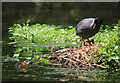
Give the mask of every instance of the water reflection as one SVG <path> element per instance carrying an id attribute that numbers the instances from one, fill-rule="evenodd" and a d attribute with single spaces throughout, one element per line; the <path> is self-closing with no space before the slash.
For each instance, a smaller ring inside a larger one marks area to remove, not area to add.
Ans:
<path id="1" fill-rule="evenodd" d="M 3 62 L 3 79 L 1 80 L 6 81 L 21 81 L 19 80 L 26 81 L 41 81 L 45 80 L 46 81 L 71 81 L 69 82 L 75 81 L 73 82 L 82 81 L 87 81 L 85 82 L 89 81 L 87 82 L 92 81 L 90 82 L 95 81 L 101 81 L 105 82 L 104 81 L 108 82 L 113 81 L 116 83 L 120 82 L 119 81 L 119 77 L 120 73 L 117 75 L 114 73 L 107 72 L 103 70 L 94 70 L 90 71 L 86 70 L 73 70 L 75 69 L 68 70 L 70 69 L 56 67 L 48 66 L 38 67 L 41 65 L 32 65 L 29 69 L 28 67 L 28 72 L 26 73 L 21 73 L 17 72 L 15 66 L 16 62 L 10 61 L 6 62 Z M 111 77 L 112 75 L 112 79 Z"/>

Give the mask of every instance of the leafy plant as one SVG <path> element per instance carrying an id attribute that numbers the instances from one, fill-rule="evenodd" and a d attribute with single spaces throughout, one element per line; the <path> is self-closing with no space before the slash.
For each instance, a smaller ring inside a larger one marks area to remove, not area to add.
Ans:
<path id="1" fill-rule="evenodd" d="M 19 54 L 19 57 L 24 56 L 28 57 L 28 56 L 32 57 L 41 56 L 47 53 L 50 53 L 50 48 L 54 45 L 57 47 L 62 48 L 75 46 L 74 47 L 79 46 L 79 44 L 77 44 L 76 40 L 79 40 L 79 37 L 75 35 L 76 32 L 74 27 L 73 26 L 69 26 L 66 28 L 65 28 L 62 26 L 50 25 L 44 24 L 40 25 L 42 24 L 29 25 L 30 20 L 29 19 L 26 23 L 20 24 L 14 24 L 13 27 L 8 28 L 11 35 L 10 39 L 14 41 L 14 47 L 16 47 L 16 49 L 15 54 Z M 119 54 L 120 56 L 119 47 L 120 44 L 119 39 L 119 31 L 120 19 L 118 22 L 118 26 L 114 26 L 114 28 L 109 27 L 111 26 L 106 25 L 102 25 L 100 31 L 94 36 L 90 39 L 94 39 L 96 44 L 98 47 L 98 48 L 94 50 L 98 50 L 100 54 L 100 57 L 96 57 L 94 60 L 97 64 L 97 60 L 99 59 L 104 63 L 103 65 L 107 67 L 112 69 L 114 68 L 118 68 L 120 64 L 119 63 L 120 59 Z M 101 41 L 101 43 L 97 43 L 100 41 Z M 100 46 L 102 46 L 102 48 L 99 47 Z M 102 28 L 104 27 L 105 29 Z M 44 62 L 47 63 L 49 62 Z"/>
<path id="2" fill-rule="evenodd" d="M 93 38 L 96 40 L 94 41 L 101 41 L 101 43 L 95 42 L 99 45 L 97 46 L 102 46 L 102 48 L 98 47 L 98 49 L 97 49 L 101 55 L 100 56 L 102 62 L 104 62 L 104 65 L 109 69 L 118 69 L 120 65 L 119 63 L 120 59 L 120 58 L 119 54 L 120 56 L 119 47 L 120 45 L 118 33 L 120 31 L 118 29 L 120 28 L 118 26 L 114 26 L 114 28 L 108 27 L 110 26 L 105 25 L 104 28 L 105 26 L 105 30 L 102 30 L 96 34 Z M 97 61 L 99 59 L 96 59 L 96 63 Z M 103 27 L 102 25 L 101 29 Z"/>

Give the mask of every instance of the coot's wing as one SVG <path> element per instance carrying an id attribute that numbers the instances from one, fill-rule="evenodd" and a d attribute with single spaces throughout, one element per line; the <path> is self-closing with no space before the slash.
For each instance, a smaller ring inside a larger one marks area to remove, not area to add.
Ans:
<path id="1" fill-rule="evenodd" d="M 81 21 L 77 24 L 76 31 L 77 36 L 79 33 L 84 32 L 87 30 L 93 29 L 92 28 L 92 26 L 91 26 L 94 22 L 94 18 L 89 18 L 85 19 Z"/>

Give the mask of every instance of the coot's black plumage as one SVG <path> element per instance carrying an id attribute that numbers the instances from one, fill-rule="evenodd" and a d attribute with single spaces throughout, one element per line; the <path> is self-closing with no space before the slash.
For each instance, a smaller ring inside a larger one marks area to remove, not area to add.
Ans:
<path id="1" fill-rule="evenodd" d="M 99 18 L 87 18 L 82 20 L 77 24 L 76 31 L 76 35 L 80 36 L 82 40 L 83 39 L 88 39 L 96 34 L 99 30 L 102 23 L 102 20 Z"/>

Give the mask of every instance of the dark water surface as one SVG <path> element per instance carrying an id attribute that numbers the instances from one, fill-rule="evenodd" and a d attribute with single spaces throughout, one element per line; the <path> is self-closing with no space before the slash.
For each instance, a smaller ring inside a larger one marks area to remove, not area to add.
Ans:
<path id="1" fill-rule="evenodd" d="M 66 68 L 61 68 L 49 66 L 34 65 L 29 66 L 28 71 L 26 73 L 20 72 L 19 73 L 16 69 L 16 64 L 17 60 L 13 59 L 12 58 L 10 62 L 10 59 L 6 59 L 8 60 L 4 60 L 2 64 L 3 67 L 2 72 L 2 80 L 3 82 L 7 82 L 12 81 L 12 82 L 16 81 L 31 82 L 31 83 L 36 82 L 63 82 L 63 81 L 75 83 L 77 82 L 90 83 L 88 82 L 95 83 L 100 82 L 105 83 L 109 83 L 107 82 L 114 83 L 119 83 L 120 79 L 119 80 L 120 76 L 120 72 L 108 72 L 104 70 L 98 70 L 100 69 L 92 70 L 84 70 L 80 69 L 78 70 Z"/>

